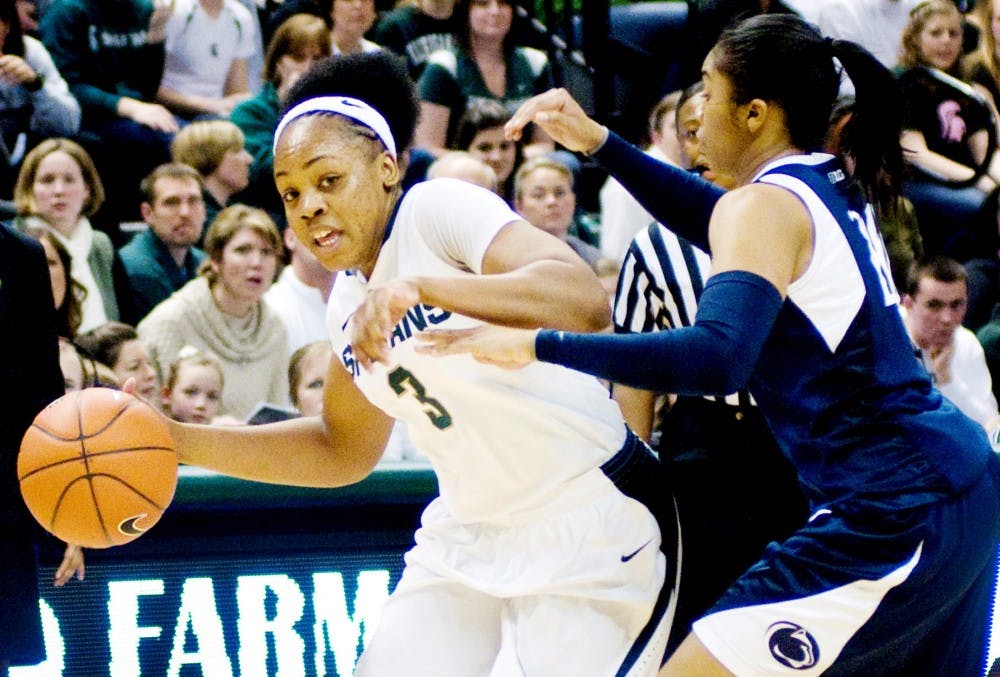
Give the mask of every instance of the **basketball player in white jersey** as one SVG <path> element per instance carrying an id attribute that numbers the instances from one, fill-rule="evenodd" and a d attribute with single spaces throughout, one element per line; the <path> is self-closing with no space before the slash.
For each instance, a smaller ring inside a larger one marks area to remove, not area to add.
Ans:
<path id="1" fill-rule="evenodd" d="M 328 327 L 335 355 L 326 381 L 324 416 L 265 426 L 222 430 L 174 424 L 178 453 L 183 462 L 254 480 L 306 486 L 339 486 L 365 478 L 382 453 L 394 418 L 405 420 L 413 442 L 431 461 L 439 478 L 440 496 L 426 509 L 401 579 L 355 672 L 363 676 L 652 675 L 659 668 L 670 623 L 677 538 L 666 536 L 668 558 L 661 551 L 661 532 L 650 508 L 664 492 L 655 486 L 654 457 L 626 428 L 618 408 L 597 379 L 547 364 L 514 371 L 461 356 L 443 360 L 416 353 L 414 337 L 429 327 L 465 328 L 489 321 L 523 327 L 556 326 L 575 331 L 598 331 L 610 321 L 607 297 L 595 275 L 566 245 L 525 222 L 492 192 L 453 179 L 430 180 L 403 194 L 397 147 L 408 147 L 418 107 L 403 65 L 381 51 L 326 61 L 304 76 L 290 95 L 290 106 L 275 134 L 275 178 L 291 228 L 327 268 L 340 271 L 328 307 Z"/>

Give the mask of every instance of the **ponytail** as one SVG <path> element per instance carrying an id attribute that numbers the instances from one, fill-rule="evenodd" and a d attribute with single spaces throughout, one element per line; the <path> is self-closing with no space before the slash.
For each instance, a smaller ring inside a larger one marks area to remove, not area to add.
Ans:
<path id="1" fill-rule="evenodd" d="M 856 88 L 852 115 L 844 128 L 841 144 L 842 151 L 854 161 L 854 178 L 876 210 L 881 213 L 891 213 L 898 204 L 904 168 L 900 137 L 903 116 L 900 91 L 896 79 L 874 56 L 853 42 L 827 39 L 832 53 L 840 62 Z"/>

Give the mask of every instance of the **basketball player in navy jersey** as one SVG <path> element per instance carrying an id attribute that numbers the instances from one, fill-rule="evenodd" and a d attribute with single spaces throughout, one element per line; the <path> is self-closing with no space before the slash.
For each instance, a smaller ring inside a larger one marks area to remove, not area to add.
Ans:
<path id="1" fill-rule="evenodd" d="M 509 124 L 512 137 L 529 120 L 542 125 L 558 142 L 588 152 L 607 142 L 599 157 L 661 222 L 675 224 L 681 211 L 697 234 L 697 218 L 708 214 L 713 273 L 704 288 L 693 327 L 667 332 L 613 336 L 489 327 L 433 335 L 424 350 L 435 353 L 471 352 L 476 358 L 513 364 L 550 361 L 634 386 L 683 393 L 726 393 L 748 384 L 783 450 L 794 463 L 814 512 L 808 523 L 783 542 L 772 546 L 714 605 L 664 667 L 660 675 L 974 675 L 983 673 L 995 554 L 1000 531 L 1000 463 L 981 428 L 942 397 L 911 353 L 872 207 L 894 199 L 902 164 L 896 90 L 891 74 L 854 43 L 825 39 L 797 17 L 752 18 L 724 34 L 704 62 L 706 100 L 701 139 L 707 162 L 734 189 L 724 195 L 643 157 L 585 116 L 564 91 L 553 91 L 527 102 Z M 835 57 L 855 84 L 858 108 L 847 132 L 852 175 L 837 157 L 810 152 L 820 147 L 839 85 Z M 685 206 L 657 207 L 681 195 Z M 655 187 L 661 204 L 645 199 Z M 624 173 L 648 172 L 636 181 Z"/>

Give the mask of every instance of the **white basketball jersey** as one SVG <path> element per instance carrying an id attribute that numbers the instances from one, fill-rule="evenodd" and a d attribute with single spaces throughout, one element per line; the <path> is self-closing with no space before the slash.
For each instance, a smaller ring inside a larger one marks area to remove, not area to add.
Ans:
<path id="1" fill-rule="evenodd" d="M 327 320 L 334 351 L 366 396 L 388 414 L 405 421 L 414 444 L 429 457 L 437 474 L 442 498 L 458 521 L 508 521 L 566 496 L 565 484 L 602 464 L 623 446 L 626 432 L 619 408 L 597 379 L 558 366 L 538 363 L 512 370 L 478 363 L 468 356 L 433 357 L 416 353 L 414 336 L 425 329 L 456 329 L 479 325 L 480 321 L 426 305 L 414 307 L 394 330 L 389 367 L 378 363 L 370 374 L 356 365 L 348 340 L 347 322 L 370 290 L 395 279 L 416 276 L 464 278 L 481 274 L 482 257 L 503 226 L 521 219 L 498 197 L 481 188 L 453 179 L 437 179 L 417 184 L 403 196 L 369 281 L 357 273 L 339 274 L 330 298 Z"/>

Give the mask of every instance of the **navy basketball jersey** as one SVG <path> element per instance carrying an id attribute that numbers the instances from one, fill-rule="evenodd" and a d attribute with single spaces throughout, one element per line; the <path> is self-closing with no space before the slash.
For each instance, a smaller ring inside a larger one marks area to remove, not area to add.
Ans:
<path id="1" fill-rule="evenodd" d="M 817 154 L 782 158 L 764 167 L 754 181 L 782 186 L 797 195 L 813 217 L 814 253 L 806 272 L 789 286 L 787 298 L 759 359 L 750 387 L 776 436 L 799 470 L 801 482 L 815 505 L 847 496 L 896 497 L 904 504 L 920 504 L 938 494 L 962 491 L 979 477 L 991 451 L 983 429 L 961 413 L 933 387 L 927 373 L 918 362 L 904 328 L 884 246 L 870 206 L 833 156 Z"/>

